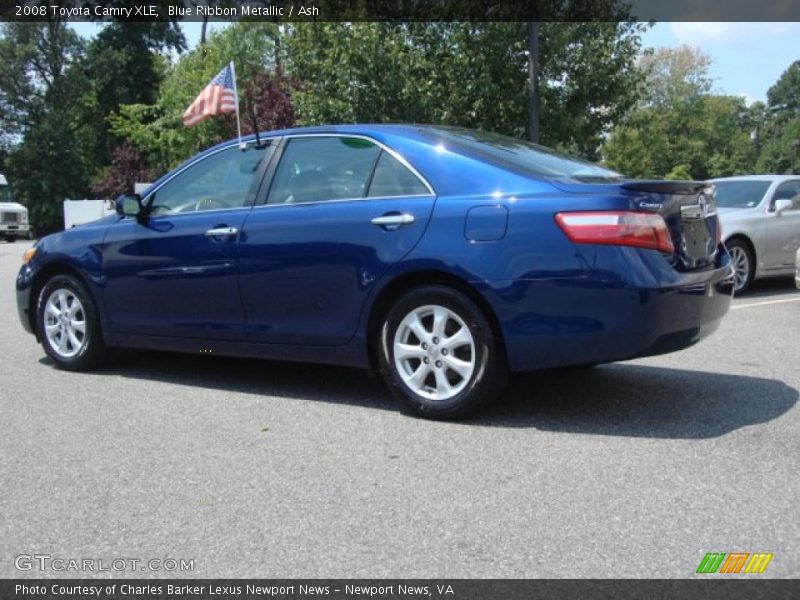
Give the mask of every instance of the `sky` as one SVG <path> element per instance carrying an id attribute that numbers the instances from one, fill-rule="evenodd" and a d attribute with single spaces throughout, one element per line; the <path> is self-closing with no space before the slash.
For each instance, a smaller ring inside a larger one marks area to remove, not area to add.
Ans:
<path id="1" fill-rule="evenodd" d="M 794 61 L 800 60 L 800 23 L 792 22 L 771 23 L 723 22 L 667 22 L 658 23 L 645 34 L 642 39 L 644 47 L 676 47 L 682 44 L 698 47 L 712 58 L 710 73 L 715 82 L 714 91 L 722 94 L 744 96 L 749 104 L 757 100 L 766 102 L 767 91 Z"/>
<path id="2" fill-rule="evenodd" d="M 710 73 L 715 82 L 714 91 L 722 94 L 743 96 L 749 104 L 757 100 L 766 101 L 767 91 L 793 62 L 800 59 L 800 22 L 769 23 L 723 22 L 660 22 L 647 31 L 642 38 L 644 47 L 675 47 L 685 44 L 697 47 L 712 57 Z M 184 22 L 182 26 L 190 49 L 197 44 L 200 36 L 201 22 Z M 100 26 L 88 23 L 74 23 L 73 27 L 82 35 L 90 36 L 99 31 Z M 227 24 L 210 22 L 208 33 Z"/>

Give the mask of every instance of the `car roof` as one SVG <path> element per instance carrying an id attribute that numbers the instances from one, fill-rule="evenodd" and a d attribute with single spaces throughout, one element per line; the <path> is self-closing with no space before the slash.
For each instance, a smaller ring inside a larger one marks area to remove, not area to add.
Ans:
<path id="1" fill-rule="evenodd" d="M 386 123 L 369 123 L 363 124 L 321 125 L 315 126 L 299 127 L 263 132 L 259 134 L 262 138 L 277 137 L 302 134 L 360 134 L 364 135 L 375 134 L 391 135 L 416 139 L 420 139 L 422 132 L 436 130 L 435 126 L 422 124 Z M 242 137 L 243 141 L 251 141 L 256 139 L 254 133 Z M 236 139 L 224 141 L 221 145 L 228 144 Z"/>
<path id="2" fill-rule="evenodd" d="M 711 179 L 712 182 L 733 181 L 766 181 L 777 182 L 792 179 L 798 179 L 800 176 L 796 175 L 783 175 L 765 174 L 763 175 L 751 175 L 735 176 Z"/>

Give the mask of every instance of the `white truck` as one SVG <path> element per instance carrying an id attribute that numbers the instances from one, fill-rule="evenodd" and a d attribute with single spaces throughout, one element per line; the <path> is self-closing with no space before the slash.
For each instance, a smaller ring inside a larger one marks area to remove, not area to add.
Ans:
<path id="1" fill-rule="evenodd" d="M 69 229 L 81 224 L 91 222 L 104 217 L 115 212 L 114 203 L 108 200 L 92 199 L 75 200 L 67 199 L 63 201 L 64 228 Z"/>
<path id="2" fill-rule="evenodd" d="M 18 239 L 30 239 L 32 235 L 28 218 L 28 210 L 22 205 L 13 201 L 11 189 L 4 175 L 0 174 L 0 237 L 10 243 Z"/>

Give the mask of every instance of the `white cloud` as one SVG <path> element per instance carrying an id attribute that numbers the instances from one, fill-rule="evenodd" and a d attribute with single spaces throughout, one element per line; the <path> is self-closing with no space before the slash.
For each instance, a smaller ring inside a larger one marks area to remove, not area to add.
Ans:
<path id="1" fill-rule="evenodd" d="M 742 92 L 739 92 L 738 96 L 744 99 L 745 103 L 748 107 L 758 100 L 758 99 L 749 93 L 745 91 L 740 91 Z"/>
<path id="2" fill-rule="evenodd" d="M 797 35 L 800 31 L 800 23 L 780 22 L 672 22 L 669 27 L 678 44 L 700 45 L 711 43 L 741 42 L 766 37 Z"/>

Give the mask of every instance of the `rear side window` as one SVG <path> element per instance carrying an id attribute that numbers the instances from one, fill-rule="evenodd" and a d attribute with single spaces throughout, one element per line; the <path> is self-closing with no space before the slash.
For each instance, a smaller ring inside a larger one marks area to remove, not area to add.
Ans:
<path id="1" fill-rule="evenodd" d="M 430 195 L 430 192 L 426 186 L 417 176 L 398 160 L 383 150 L 380 155 L 371 181 L 368 197 L 384 197 Z"/>
<path id="2" fill-rule="evenodd" d="M 717 206 L 725 208 L 751 208 L 760 204 L 771 183 L 770 181 L 754 180 L 730 180 L 714 182 L 715 190 L 714 198 Z"/>
<path id="3" fill-rule="evenodd" d="M 269 204 L 290 204 L 360 198 L 365 197 L 370 174 L 380 151 L 374 143 L 360 138 L 341 137 L 290 138 L 284 150 L 275 174 L 268 198 Z"/>
<path id="4" fill-rule="evenodd" d="M 621 174 L 594 164 L 588 161 L 557 152 L 549 148 L 518 139 L 484 131 L 442 126 L 421 130 L 434 144 L 443 146 L 509 170 L 523 174 L 559 179 L 566 178 L 585 183 L 606 183 L 625 179 Z"/>

